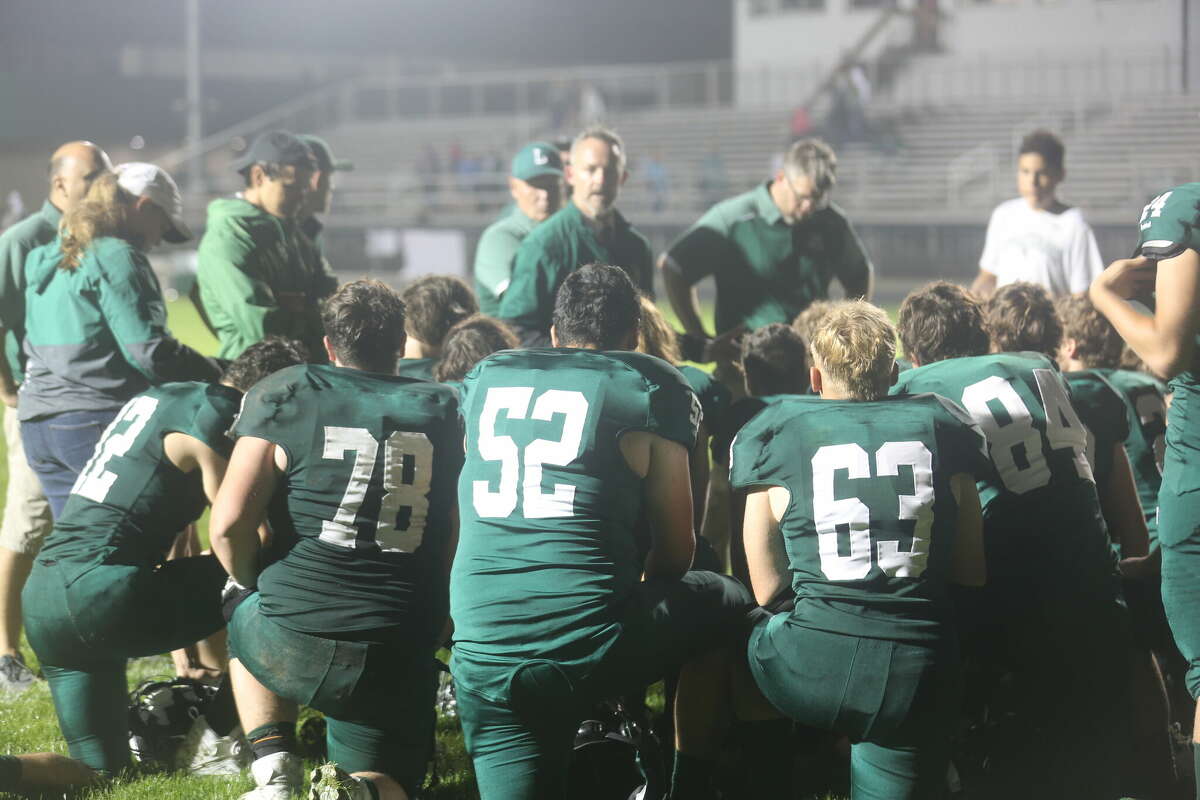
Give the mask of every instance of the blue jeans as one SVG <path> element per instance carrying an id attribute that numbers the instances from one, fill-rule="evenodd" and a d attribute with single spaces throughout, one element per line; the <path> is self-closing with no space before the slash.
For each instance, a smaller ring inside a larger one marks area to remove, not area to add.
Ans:
<path id="1" fill-rule="evenodd" d="M 21 435 L 28 463 L 37 476 L 51 507 L 51 512 L 56 519 L 60 516 L 76 479 L 90 458 L 105 429 L 117 415 L 119 409 L 99 411 L 79 411 L 67 412 L 35 420 L 21 422 Z"/>

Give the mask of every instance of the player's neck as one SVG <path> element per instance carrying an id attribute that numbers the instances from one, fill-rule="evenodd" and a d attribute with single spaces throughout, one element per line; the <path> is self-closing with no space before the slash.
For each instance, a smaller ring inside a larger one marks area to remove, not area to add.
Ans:
<path id="1" fill-rule="evenodd" d="M 420 359 L 436 357 L 437 354 L 425 343 L 409 335 L 406 340 L 402 358 L 407 359 Z"/>

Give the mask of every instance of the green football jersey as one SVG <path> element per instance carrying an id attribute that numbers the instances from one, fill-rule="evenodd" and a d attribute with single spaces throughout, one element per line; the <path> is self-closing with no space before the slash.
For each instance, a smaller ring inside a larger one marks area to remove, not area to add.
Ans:
<path id="1" fill-rule="evenodd" d="M 643 566 L 638 559 L 635 526 L 643 508 L 643 480 L 628 468 L 618 444 L 623 432 L 643 430 L 693 448 L 700 414 L 697 398 L 679 372 L 664 361 L 641 353 L 551 348 L 494 353 L 466 375 L 461 392 L 467 453 L 459 483 L 460 539 L 451 575 L 451 611 L 455 624 L 455 675 L 461 684 L 489 697 L 500 697 L 504 687 L 488 683 L 498 671 L 482 667 L 544 657 L 576 669 L 601 653 L 617 636 L 620 606 L 639 579 Z"/>
<path id="2" fill-rule="evenodd" d="M 689 365 L 682 365 L 677 368 L 697 396 L 703 413 L 702 419 L 710 435 L 730 406 L 731 394 L 728 388 L 710 373 Z"/>
<path id="3" fill-rule="evenodd" d="M 1033 571 L 1062 586 L 1110 581 L 1114 565 L 1087 452 L 1087 430 L 1072 406 L 1068 389 L 1058 367 L 1038 353 L 1004 353 L 944 360 L 902 372 L 892 393 L 934 392 L 960 403 L 986 434 L 993 471 L 978 483 L 985 521 L 985 543 L 990 576 L 1024 577 Z"/>
<path id="4" fill-rule="evenodd" d="M 952 616 L 946 588 L 957 530 L 958 504 L 950 487 L 951 476 L 961 473 L 976 476 L 989 470 L 984 435 L 961 407 L 935 394 L 894 396 L 872 402 L 837 401 L 805 396 L 777 397 L 740 430 L 732 447 L 730 482 L 735 489 L 778 485 L 788 490 L 791 498 L 780 524 L 797 598 L 790 621 L 803 627 L 867 637 L 909 641 L 930 641 L 940 635 Z"/>
<path id="5" fill-rule="evenodd" d="M 1144 207 L 1139 223 L 1139 238 L 1136 254 L 1156 260 L 1172 259 L 1187 249 L 1200 250 L 1200 182 L 1183 184 L 1159 195 Z"/>
<path id="6" fill-rule="evenodd" d="M 231 387 L 198 382 L 164 383 L 129 400 L 104 432 L 93 455 L 77 478 L 63 511 L 41 553 L 45 556 L 82 558 L 94 563 L 113 558 L 131 558 L 157 563 L 169 549 L 178 533 L 200 516 L 207 504 L 199 469 L 184 474 L 166 458 L 163 441 L 168 432 L 188 434 L 227 458 L 233 441 L 226 435 L 237 413 L 242 394 Z"/>
<path id="7" fill-rule="evenodd" d="M 397 361 L 397 375 L 404 377 L 427 381 L 433 381 L 432 371 L 437 362 L 436 358 L 402 358 Z"/>
<path id="8" fill-rule="evenodd" d="M 288 517 L 297 539 L 295 546 L 258 576 L 263 612 L 285 627 L 304 633 L 335 636 L 354 632 L 359 640 L 385 641 L 399 634 L 421 638 L 435 637 L 446 608 L 445 568 L 454 500 L 454 486 L 463 457 L 456 393 L 439 384 L 327 365 L 300 365 L 279 371 L 258 383 L 247 395 L 233 432 L 237 437 L 252 436 L 271 441 L 287 453 L 287 467 L 278 491 L 285 493 Z"/>
<path id="9" fill-rule="evenodd" d="M 1063 374 L 1071 393 L 1072 403 L 1087 431 L 1087 456 L 1099 492 L 1108 487 L 1113 465 L 1113 449 L 1116 444 L 1124 444 L 1129 434 L 1129 423 L 1127 418 L 1125 401 L 1117 390 L 1101 375 L 1094 371 L 1087 370 Z"/>
<path id="10" fill-rule="evenodd" d="M 1157 509 L 1165 447 L 1166 420 L 1167 410 L 1165 398 L 1167 386 L 1149 374 L 1129 370 L 1097 369 L 1096 373 L 1105 377 L 1121 394 L 1124 400 L 1129 432 L 1125 440 L 1125 449 L 1131 465 L 1150 536 L 1152 547 L 1157 540 Z"/>

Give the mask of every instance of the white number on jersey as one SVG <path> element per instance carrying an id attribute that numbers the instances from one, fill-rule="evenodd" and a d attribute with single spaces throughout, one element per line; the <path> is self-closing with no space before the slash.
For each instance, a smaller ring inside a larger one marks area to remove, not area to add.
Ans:
<path id="1" fill-rule="evenodd" d="M 932 453 L 920 441 L 886 442 L 875 454 L 876 477 L 898 476 L 900 466 L 911 466 L 914 479 L 914 494 L 898 496 L 898 520 L 915 520 L 911 549 L 902 551 L 897 540 L 879 540 L 872 551 L 869 507 L 856 497 L 834 499 L 834 476 L 839 469 L 847 471 L 849 479 L 871 478 L 868 452 L 856 444 L 822 446 L 812 457 L 813 483 L 813 508 L 818 537 L 818 547 L 822 571 L 829 580 L 862 580 L 871 572 L 872 558 L 882 571 L 890 577 L 917 578 L 926 570 L 933 519 Z M 838 526 L 848 526 L 850 553 L 843 557 L 838 551 Z"/>
<path id="2" fill-rule="evenodd" d="M 500 461 L 500 479 L 494 492 L 487 480 L 475 480 L 472 485 L 473 506 L 481 518 L 504 518 L 513 513 L 518 503 L 518 482 L 522 489 L 523 514 L 526 519 L 568 517 L 573 516 L 575 487 L 568 484 L 554 484 L 549 494 L 542 490 L 543 465 L 564 466 L 574 461 L 581 452 L 583 432 L 589 408 L 586 397 L 579 391 L 549 390 L 539 395 L 530 414 L 529 409 L 533 396 L 533 387 L 495 387 L 488 390 L 479 420 L 478 453 L 484 461 Z M 564 417 L 562 433 L 558 440 L 538 439 L 526 446 L 523 455 L 511 436 L 495 434 L 496 422 L 502 411 L 509 420 L 527 419 L 549 421 L 560 414 Z M 524 470 L 523 480 L 519 480 L 522 462 Z"/>
<path id="3" fill-rule="evenodd" d="M 1048 484 L 1052 473 L 1042 450 L 1042 435 L 1033 425 L 1032 413 L 1020 395 L 1006 378 L 992 376 L 967 387 L 963 390 L 962 404 L 987 436 L 990 456 L 1006 489 L 1019 495 Z M 1092 481 L 1092 472 L 1087 457 L 1087 432 L 1071 405 L 1059 375 L 1048 369 L 1034 369 L 1046 421 L 1046 437 L 1052 450 L 1070 447 L 1074 452 L 1074 464 L 1079 477 Z M 988 405 L 993 401 L 1000 403 L 1010 420 L 1003 425 Z M 1018 461 L 1018 446 L 1023 452 L 1024 464 Z"/>
<path id="4" fill-rule="evenodd" d="M 423 432 L 394 431 L 385 442 L 381 478 L 384 492 L 375 529 L 375 542 L 382 552 L 414 552 L 422 542 L 428 513 L 434 448 Z M 359 547 L 357 517 L 375 474 L 379 444 L 367 429 L 326 426 L 322 457 L 342 461 L 347 451 L 355 452 L 354 465 L 342 500 L 333 519 L 323 521 L 320 540 L 347 548 Z M 406 525 L 400 525 L 400 513 L 405 507 L 410 510 Z M 410 467 L 411 479 L 404 481 L 406 466 Z"/>
<path id="5" fill-rule="evenodd" d="M 108 493 L 118 476 L 106 468 L 113 457 L 124 456 L 129 451 L 155 411 L 159 402 L 157 398 L 143 395 L 134 398 L 128 402 L 105 430 L 92 457 L 87 463 L 72 488 L 71 493 L 80 495 L 98 503 L 103 503 Z"/>
<path id="6" fill-rule="evenodd" d="M 1160 217 L 1172 192 L 1169 191 L 1158 196 L 1145 206 L 1139 222 L 1140 229 L 1144 230 L 1150 227 L 1152 218 Z"/>

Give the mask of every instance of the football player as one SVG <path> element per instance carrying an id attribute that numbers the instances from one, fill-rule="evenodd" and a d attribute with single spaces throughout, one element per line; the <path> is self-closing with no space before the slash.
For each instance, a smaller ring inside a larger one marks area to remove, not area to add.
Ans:
<path id="1" fill-rule="evenodd" d="M 934 392 L 961 404 L 987 436 L 993 470 L 980 481 L 989 582 L 985 589 L 963 597 L 960 604 L 969 652 L 983 664 L 1014 670 L 1019 701 L 1028 708 L 1027 725 L 1036 720 L 1047 729 L 1056 747 L 1049 748 L 1028 733 L 1020 739 L 1020 759 L 998 779 L 1006 779 L 1027 797 L 1116 798 L 1119 728 L 1124 725 L 1127 645 L 1115 563 L 1086 452 L 1087 432 L 1070 403 L 1069 392 L 1054 363 L 1034 353 L 991 353 L 981 308 L 961 287 L 938 281 L 910 293 L 899 309 L 899 337 L 914 367 L 900 374 L 894 393 Z"/>
<path id="2" fill-rule="evenodd" d="M 727 703 L 723 665 L 706 655 L 743 634 L 753 599 L 739 583 L 725 576 L 689 569 L 696 546 L 688 462 L 701 412 L 695 395 L 679 372 L 660 359 L 630 351 L 637 345 L 640 313 L 637 290 L 621 268 L 589 264 L 566 277 L 556 296 L 550 348 L 494 353 L 465 378 L 462 393 L 467 455 L 459 486 L 461 538 L 451 577 L 451 611 L 455 626 L 453 672 L 467 749 L 473 759 L 482 798 L 563 798 L 568 762 L 576 726 L 592 703 L 648 684 L 683 664 L 677 695 L 674 797 L 706 797 Z M 652 540 L 648 555 L 639 559 L 635 528 L 642 514 L 649 520 Z"/>
<path id="3" fill-rule="evenodd" d="M 217 493 L 233 443 L 227 436 L 245 390 L 274 371 L 306 360 L 299 343 L 271 338 L 250 347 L 228 368 L 219 384 L 195 382 L 165 383 L 130 399 L 103 434 L 92 457 L 73 486 L 67 502 L 36 562 L 22 595 L 28 639 L 40 661 L 71 756 L 101 773 L 112 774 L 129 765 L 128 693 L 125 670 L 126 659 L 173 651 L 211 636 L 225 626 L 219 605 L 224 572 L 213 555 L 163 561 L 181 529 L 195 521 Z"/>
<path id="4" fill-rule="evenodd" d="M 1063 374 L 1071 391 L 1072 405 L 1086 427 L 1087 439 L 1086 454 L 1091 467 L 1108 530 L 1122 557 L 1144 559 L 1148 552 L 1148 534 L 1129 459 L 1123 446 L 1130 432 L 1124 399 L 1103 375 L 1088 371 L 1074 371 Z M 1034 352 L 1056 361 L 1061 348 L 1063 329 L 1052 299 L 1045 289 L 1033 283 L 1015 282 L 1001 287 L 985 302 L 984 311 L 994 353 Z"/>
<path id="5" fill-rule="evenodd" d="M 313 775 L 312 797 L 375 800 L 395 800 L 413 796 L 421 785 L 433 740 L 436 649 L 445 626 L 447 573 L 458 529 L 452 493 L 463 454 L 455 392 L 444 385 L 396 376 L 396 361 L 405 344 L 405 309 L 398 293 L 377 281 L 361 280 L 341 286 L 321 310 L 329 365 L 303 365 L 277 373 L 248 393 L 233 433 L 238 439 L 210 521 L 213 549 L 235 583 L 229 627 L 230 667 L 239 714 L 255 759 L 250 768 L 258 788 L 243 796 L 255 800 L 282 800 L 299 788 L 301 762 L 294 749 L 297 703 L 308 705 L 326 714 L 329 763 Z M 257 532 L 275 492 L 281 493 L 297 542 L 278 560 L 263 569 Z"/>
<path id="6" fill-rule="evenodd" d="M 1193 698 L 1200 696 L 1200 577 L 1200 493 L 1200 470 L 1196 470 L 1196 453 L 1200 446 L 1200 421 L 1190 407 L 1200 394 L 1200 371 L 1196 364 L 1196 337 L 1200 317 L 1200 183 L 1182 184 L 1154 198 L 1144 209 L 1139 224 L 1139 239 L 1135 258 L 1115 261 L 1094 281 L 1088 293 L 1097 310 L 1105 316 L 1152 373 L 1170 381 L 1173 397 L 1168 416 L 1162 484 L 1158 499 L 1158 539 L 1161 550 L 1162 597 L 1175 640 L 1189 664 L 1186 683 Z M 1127 302 L 1131 298 L 1145 298 L 1154 294 L 1154 312 L 1146 313 Z M 1193 726 L 1193 755 L 1200 766 L 1200 725 Z"/>
<path id="7" fill-rule="evenodd" d="M 476 363 L 495 351 L 519 348 L 519 341 L 514 332 L 498 319 L 477 313 L 457 323 L 446 334 L 438 360 L 434 366 L 432 375 L 435 380 L 457 386 Z"/>
<path id="8" fill-rule="evenodd" d="M 850 735 L 852 795 L 876 798 L 941 798 L 948 764 L 950 736 L 959 706 L 959 652 L 947 582 L 978 586 L 985 581 L 980 504 L 973 476 L 987 470 L 984 436 L 959 406 L 933 394 L 887 397 L 894 376 L 895 331 L 882 310 L 863 301 L 851 301 L 832 309 L 811 339 L 811 384 L 821 396 L 779 396 L 742 428 L 732 446 L 731 484 L 746 491 L 745 551 L 756 600 L 768 607 L 790 588 L 795 594 L 794 609 L 757 624 L 749 644 L 749 664 L 756 684 L 778 710 L 801 723 Z"/>
<path id="9" fill-rule="evenodd" d="M 433 381 L 433 370 L 442 349 L 444 339 L 453 325 L 479 312 L 478 303 L 470 287 L 460 278 L 443 275 L 427 275 L 406 286 L 401 295 L 406 309 L 406 338 L 402 358 L 397 368 L 397 375 Z"/>

